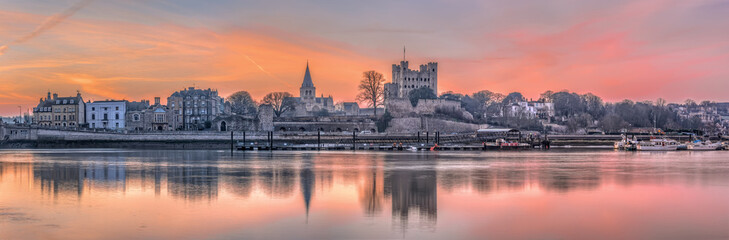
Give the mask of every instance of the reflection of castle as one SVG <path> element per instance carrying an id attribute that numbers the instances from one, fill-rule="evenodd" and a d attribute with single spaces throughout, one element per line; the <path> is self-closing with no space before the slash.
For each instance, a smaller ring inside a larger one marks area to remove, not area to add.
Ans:
<path id="1" fill-rule="evenodd" d="M 393 219 L 399 221 L 401 226 L 405 228 L 408 226 L 408 219 L 411 214 L 410 210 L 415 210 L 418 215 L 425 225 L 432 226 L 437 218 L 437 193 L 436 174 L 435 170 L 425 170 L 421 171 L 405 170 L 395 170 L 386 173 L 384 194 L 392 198 L 392 214 Z"/>

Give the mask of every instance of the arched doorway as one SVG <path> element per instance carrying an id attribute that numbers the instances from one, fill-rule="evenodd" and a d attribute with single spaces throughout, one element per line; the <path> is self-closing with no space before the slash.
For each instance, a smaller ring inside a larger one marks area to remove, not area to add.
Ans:
<path id="1" fill-rule="evenodd" d="M 162 126 L 158 126 L 157 129 L 158 131 L 162 131 L 163 129 L 163 127 Z"/>
<path id="2" fill-rule="evenodd" d="M 220 131 L 227 131 L 227 128 L 225 120 L 224 122 L 223 120 L 220 124 Z"/>
<path id="3" fill-rule="evenodd" d="M 282 132 L 285 132 L 286 130 L 286 128 L 284 127 L 280 127 L 280 129 L 278 129 Z"/>
<path id="4" fill-rule="evenodd" d="M 300 126 L 299 131 L 304 132 L 307 130 L 303 127 L 301 127 Z"/>

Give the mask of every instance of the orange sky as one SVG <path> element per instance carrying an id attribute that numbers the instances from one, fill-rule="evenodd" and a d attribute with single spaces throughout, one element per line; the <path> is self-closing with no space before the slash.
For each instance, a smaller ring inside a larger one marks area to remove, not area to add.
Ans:
<path id="1" fill-rule="evenodd" d="M 545 91 L 567 89 L 581 93 L 592 92 L 609 101 L 625 99 L 651 100 L 661 97 L 677 103 L 685 99 L 729 101 L 726 91 L 729 87 L 729 32 L 720 30 L 729 28 L 729 7 L 716 0 L 682 1 L 661 0 L 571 3 L 567 1 L 522 3 L 465 1 L 447 2 L 433 0 L 416 7 L 407 2 L 393 3 L 375 1 L 370 4 L 281 1 L 288 4 L 221 2 L 217 5 L 194 2 L 141 1 L 117 2 L 64 0 L 51 2 L 10 2 L 0 14 L 0 116 L 17 114 L 19 105 L 25 110 L 33 107 L 49 90 L 65 97 L 80 91 L 86 100 L 115 99 L 140 100 L 159 96 L 164 99 L 175 91 L 190 86 L 218 89 L 223 98 L 238 90 L 247 90 L 257 99 L 271 91 L 288 91 L 296 95 L 308 59 L 318 94 L 333 95 L 336 101 L 353 101 L 357 91 L 357 83 L 363 71 L 376 70 L 390 78 L 391 65 L 401 60 L 402 46 L 406 44 L 411 67 L 434 60 L 440 63 L 439 91 L 473 92 L 485 89 L 504 93 L 519 91 L 532 98 Z"/>

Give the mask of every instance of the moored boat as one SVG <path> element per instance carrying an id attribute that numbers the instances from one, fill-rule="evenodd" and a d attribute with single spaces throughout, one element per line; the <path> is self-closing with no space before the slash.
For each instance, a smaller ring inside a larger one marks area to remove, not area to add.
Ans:
<path id="1" fill-rule="evenodd" d="M 720 150 L 722 147 L 721 142 L 713 143 L 710 141 L 700 141 L 698 140 L 688 144 L 688 150 L 697 151 L 705 151 Z"/>
<path id="2" fill-rule="evenodd" d="M 674 151 L 678 149 L 679 143 L 674 140 L 663 138 L 658 139 L 652 139 L 649 141 L 641 141 L 636 144 L 636 150 L 641 151 Z"/>

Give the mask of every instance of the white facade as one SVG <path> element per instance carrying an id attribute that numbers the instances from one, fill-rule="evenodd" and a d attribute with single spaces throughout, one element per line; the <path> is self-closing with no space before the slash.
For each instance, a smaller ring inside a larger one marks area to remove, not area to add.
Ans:
<path id="1" fill-rule="evenodd" d="M 111 100 L 109 101 L 98 101 L 86 104 L 86 118 L 90 128 L 109 129 L 125 129 L 125 125 L 126 101 L 117 101 Z"/>
<path id="2" fill-rule="evenodd" d="M 549 119 L 554 117 L 555 112 L 553 103 L 549 102 L 537 101 L 532 101 L 528 102 L 518 102 L 510 105 L 506 107 L 507 113 L 509 117 L 523 117 L 531 119 L 537 118 L 540 119 Z M 506 114 L 502 113 L 502 117 Z"/>

